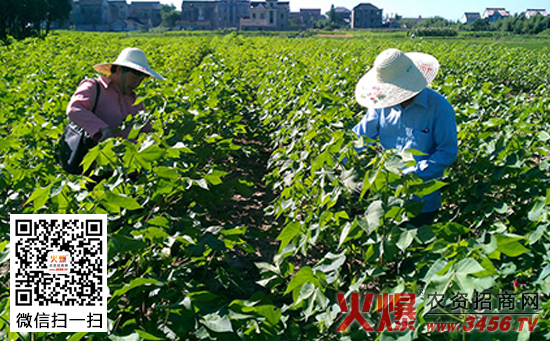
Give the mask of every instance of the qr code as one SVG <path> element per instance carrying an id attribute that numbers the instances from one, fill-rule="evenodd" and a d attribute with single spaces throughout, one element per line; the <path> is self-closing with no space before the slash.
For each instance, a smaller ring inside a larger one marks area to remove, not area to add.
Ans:
<path id="1" fill-rule="evenodd" d="M 25 215 L 11 214 L 10 219 L 10 239 L 12 255 L 10 261 L 10 323 L 12 331 L 106 331 L 106 300 L 108 293 L 106 278 L 106 260 L 107 222 L 106 215 Z"/>

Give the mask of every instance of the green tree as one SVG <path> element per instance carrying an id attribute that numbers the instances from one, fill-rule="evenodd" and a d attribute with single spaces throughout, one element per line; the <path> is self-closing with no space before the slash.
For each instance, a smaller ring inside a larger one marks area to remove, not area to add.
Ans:
<path id="1" fill-rule="evenodd" d="M 455 23 L 444 18 L 437 16 L 432 18 L 428 18 L 417 24 L 415 27 L 421 28 L 426 27 L 424 28 L 435 27 L 447 27 L 455 25 Z"/>
<path id="2" fill-rule="evenodd" d="M 500 20 L 491 24 L 492 29 L 500 31 L 510 32 L 518 34 L 537 34 L 549 28 L 550 26 L 550 18 L 539 15 L 527 18 L 523 12 L 522 14 Z"/>
<path id="3" fill-rule="evenodd" d="M 407 19 L 401 19 L 397 20 L 397 24 L 398 23 L 400 27 L 405 28 L 410 28 L 408 29 L 415 28 L 416 24 L 418 23 L 413 20 Z"/>
<path id="4" fill-rule="evenodd" d="M 332 23 L 337 22 L 337 14 L 334 7 L 334 3 L 333 5 L 332 3 L 330 11 L 328 13 L 328 17 L 330 22 Z"/>
<path id="5" fill-rule="evenodd" d="M 525 21 L 518 18 L 515 19 L 513 27 L 513 32 L 518 34 L 525 33 Z"/>
<path id="6" fill-rule="evenodd" d="M 478 18 L 480 19 L 477 19 L 471 23 L 466 25 L 470 31 L 487 31 L 491 30 L 491 26 L 489 21 L 488 19 L 484 19 Z"/>
<path id="7" fill-rule="evenodd" d="M 341 28 L 343 24 L 343 20 L 340 16 L 335 10 L 334 3 L 333 5 L 332 3 L 330 11 L 326 13 L 327 18 L 326 22 L 325 20 L 319 22 L 320 26 L 323 28 L 336 29 Z"/>
<path id="8" fill-rule="evenodd" d="M 72 7 L 71 0 L 2 0 L 0 3 L 0 39 L 5 40 L 9 34 L 16 39 L 21 39 L 32 36 L 44 36 L 48 34 L 52 23 L 57 22 L 61 23 L 68 19 Z M 45 32 L 41 31 L 44 24 Z"/>
<path id="9" fill-rule="evenodd" d="M 169 27 L 174 27 L 176 23 L 181 17 L 181 11 L 177 11 L 175 6 L 173 4 L 169 5 L 161 4 L 161 6 L 162 26 Z"/>
<path id="10" fill-rule="evenodd" d="M 72 8 L 71 0 L 48 0 L 48 10 L 46 16 L 46 34 L 48 34 L 50 30 L 51 24 L 55 22 L 62 24 L 69 19 L 70 12 Z"/>

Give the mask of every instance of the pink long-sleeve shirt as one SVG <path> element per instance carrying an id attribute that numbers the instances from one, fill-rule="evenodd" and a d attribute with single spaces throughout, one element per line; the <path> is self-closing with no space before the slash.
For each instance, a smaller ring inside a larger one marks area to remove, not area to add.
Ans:
<path id="1" fill-rule="evenodd" d="M 67 108 L 66 112 L 70 119 L 76 124 L 80 126 L 92 136 L 96 134 L 102 129 L 110 127 L 113 132 L 122 124 L 128 115 L 134 115 L 145 109 L 143 103 L 133 106 L 137 96 L 134 92 L 128 95 L 124 95 L 112 81 L 110 78 L 101 75 L 97 80 L 100 86 L 100 93 L 94 114 L 92 111 L 97 95 L 96 85 L 92 79 L 86 79 L 81 81 L 76 91 L 73 95 Z M 116 136 L 127 138 L 130 128 L 117 132 Z"/>

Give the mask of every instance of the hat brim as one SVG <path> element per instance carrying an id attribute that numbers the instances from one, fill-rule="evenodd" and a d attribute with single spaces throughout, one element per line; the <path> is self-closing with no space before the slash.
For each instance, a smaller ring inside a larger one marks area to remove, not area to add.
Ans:
<path id="1" fill-rule="evenodd" d="M 355 91 L 355 96 L 358 103 L 362 106 L 369 108 L 382 108 L 391 107 L 406 101 L 419 93 L 434 80 L 439 70 L 439 63 L 435 57 L 427 54 L 414 52 L 404 54 L 411 59 L 416 66 L 417 72 L 404 75 L 398 79 L 391 83 L 381 82 L 377 76 L 376 70 L 372 69 L 363 76 L 357 84 Z"/>
<path id="2" fill-rule="evenodd" d="M 94 65 L 93 67 L 95 70 L 108 76 L 111 74 L 111 67 L 114 65 L 122 66 L 133 69 L 137 71 L 141 72 L 151 77 L 156 78 L 162 80 L 167 80 L 152 69 L 143 67 L 134 63 L 128 62 L 116 62 L 114 63 L 103 63 Z"/>

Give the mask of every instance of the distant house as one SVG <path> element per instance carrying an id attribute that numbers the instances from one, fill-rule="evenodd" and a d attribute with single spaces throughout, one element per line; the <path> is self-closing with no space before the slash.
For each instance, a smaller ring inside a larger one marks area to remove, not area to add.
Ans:
<path id="1" fill-rule="evenodd" d="M 275 0 L 268 0 L 264 1 L 250 1 L 250 16 L 242 18 L 240 22 L 240 28 L 243 30 L 285 30 L 289 28 L 289 21 L 290 7 L 289 2 L 282 2 Z"/>
<path id="2" fill-rule="evenodd" d="M 138 31 L 142 30 L 146 30 L 146 26 L 139 23 L 129 19 L 125 20 L 117 19 L 111 23 L 110 28 L 111 26 L 111 31 L 119 32 Z"/>
<path id="3" fill-rule="evenodd" d="M 94 31 L 109 31 L 111 19 L 110 15 L 109 4 L 106 0 L 77 0 L 79 1 L 74 1 L 70 15 L 70 22 L 74 25 L 77 30 Z"/>
<path id="4" fill-rule="evenodd" d="M 322 16 L 321 11 L 321 9 L 300 9 L 300 15 L 304 22 L 307 23 L 311 21 L 316 21 L 320 20 Z"/>
<path id="5" fill-rule="evenodd" d="M 140 23 L 146 24 L 150 27 L 154 27 L 159 25 L 162 21 L 160 6 L 160 1 L 133 1 L 130 6 L 130 13 L 129 17 L 138 19 Z"/>
<path id="6" fill-rule="evenodd" d="M 337 7 L 334 9 L 338 16 L 343 19 L 344 22 L 348 25 L 350 25 L 351 21 L 351 19 L 352 11 L 344 7 Z"/>
<path id="7" fill-rule="evenodd" d="M 126 1 L 127 0 L 108 0 L 108 2 L 110 13 L 110 17 L 113 21 L 117 19 L 121 21 L 126 20 L 130 15 L 130 8 Z"/>
<path id="8" fill-rule="evenodd" d="M 299 27 L 304 26 L 302 22 L 302 18 L 301 17 L 300 12 L 289 12 L 289 22 L 290 26 Z"/>
<path id="9" fill-rule="evenodd" d="M 461 21 L 463 24 L 467 24 L 471 23 L 476 20 L 481 18 L 481 16 L 479 12 L 465 12 L 461 20 Z"/>
<path id="10" fill-rule="evenodd" d="M 548 13 L 543 9 L 527 9 L 527 11 L 525 13 L 525 17 L 528 19 L 537 15 L 548 16 Z"/>
<path id="11" fill-rule="evenodd" d="M 143 25 L 139 23 L 129 19 L 128 20 L 124 20 L 125 25 L 125 31 L 137 31 L 146 29 L 147 28 Z"/>
<path id="12" fill-rule="evenodd" d="M 424 21 L 425 19 L 420 16 L 419 17 L 409 18 L 401 18 L 400 20 L 403 24 L 401 28 L 408 29 L 409 29 L 416 24 Z M 411 25 L 410 23 L 415 23 Z"/>
<path id="13" fill-rule="evenodd" d="M 380 9 L 370 3 L 362 3 L 353 8 L 351 18 L 351 29 L 364 28 L 382 28 L 382 9 Z"/>
<path id="14" fill-rule="evenodd" d="M 160 25 L 161 21 L 160 5 L 159 1 L 134 2 L 130 5 L 124 0 L 73 0 L 72 7 L 69 18 L 70 25 L 74 25 L 76 30 L 95 31 L 124 31 L 141 30 Z"/>
<path id="15" fill-rule="evenodd" d="M 510 13 L 504 8 L 486 8 L 484 13 L 481 18 L 487 19 L 491 22 L 495 22 L 496 21 L 505 18 L 510 17 Z"/>
<path id="16" fill-rule="evenodd" d="M 218 7 L 219 1 L 215 0 L 184 0 L 182 3 L 182 15 L 181 20 L 179 23 L 183 28 L 187 28 L 203 30 L 215 30 L 219 29 L 220 25 L 218 21 Z"/>
<path id="17" fill-rule="evenodd" d="M 321 14 L 321 9 L 300 9 L 300 12 L 289 12 L 289 19 L 290 25 L 294 27 L 305 28 L 310 28 L 314 27 L 315 23 L 316 22 L 326 17 Z"/>
<path id="18" fill-rule="evenodd" d="M 218 25 L 221 29 L 230 28 L 236 28 L 240 26 L 241 19 L 250 16 L 250 2 L 246 0 L 221 0 L 218 4 Z"/>

